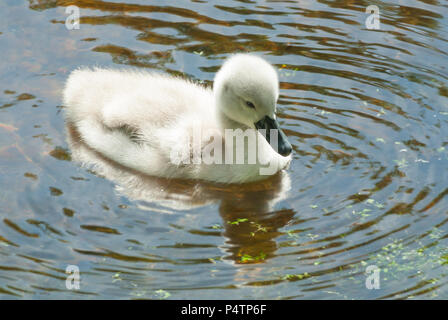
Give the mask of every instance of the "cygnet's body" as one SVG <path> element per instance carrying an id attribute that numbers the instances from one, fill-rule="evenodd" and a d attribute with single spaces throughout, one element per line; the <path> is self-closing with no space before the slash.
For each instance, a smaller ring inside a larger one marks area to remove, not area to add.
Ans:
<path id="1" fill-rule="evenodd" d="M 278 130 L 278 153 L 269 144 L 269 129 L 279 129 L 275 118 L 276 102 L 278 98 L 278 79 L 275 70 L 263 59 L 247 54 L 237 54 L 228 59 L 216 76 L 213 91 L 207 88 L 182 79 L 148 72 L 99 69 L 82 69 L 74 71 L 67 81 L 64 93 L 64 101 L 67 121 L 76 127 L 82 140 L 90 147 L 110 159 L 130 168 L 149 175 L 170 178 L 197 179 L 225 183 L 243 183 L 262 179 L 285 168 L 291 160 L 291 146 L 282 131 Z M 254 129 L 258 145 L 256 163 L 249 162 L 250 155 L 247 147 L 243 149 L 245 159 L 242 164 L 224 162 L 224 156 L 228 151 L 238 153 L 241 149 L 234 140 L 232 144 L 226 137 L 225 129 Z M 195 158 L 198 151 L 202 153 L 213 140 L 222 142 L 223 163 L 206 163 Z M 266 138 L 259 133 L 255 129 L 267 129 Z M 273 169 L 263 173 L 260 169 L 268 167 Z M 213 139 L 209 136 L 205 133 L 213 133 Z"/>

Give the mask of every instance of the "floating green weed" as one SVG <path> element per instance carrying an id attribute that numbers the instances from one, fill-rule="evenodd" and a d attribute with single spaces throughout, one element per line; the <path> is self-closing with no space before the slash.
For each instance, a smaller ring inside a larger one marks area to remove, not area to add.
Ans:
<path id="1" fill-rule="evenodd" d="M 156 298 L 162 300 L 169 298 L 171 295 L 170 293 L 162 289 L 160 289 L 154 292 Z"/>
<path id="2" fill-rule="evenodd" d="M 300 280 L 311 277 L 309 276 L 311 275 L 307 272 L 306 272 L 302 274 L 288 274 L 283 276 L 282 279 L 285 280 L 292 281 L 296 280 Z"/>
<path id="3" fill-rule="evenodd" d="M 394 160 L 394 161 L 398 166 L 400 168 L 404 168 L 408 166 L 408 164 L 407 160 L 403 158 L 404 159 L 398 160 Z"/>
<path id="4" fill-rule="evenodd" d="M 260 254 L 256 256 L 252 256 L 248 254 L 244 254 L 241 258 L 240 261 L 243 263 L 252 262 L 256 262 L 260 261 L 265 260 L 266 256 L 266 254 L 262 252 L 260 252 Z"/>
<path id="5" fill-rule="evenodd" d="M 246 222 L 249 220 L 246 218 L 239 218 L 233 221 L 229 221 L 226 223 L 234 225 L 239 225 L 239 223 Z"/>
<path id="6" fill-rule="evenodd" d="M 358 215 L 364 218 L 365 217 L 367 217 L 371 215 L 367 213 L 372 211 L 373 210 L 369 209 L 366 208 L 361 211 L 357 211 L 353 210 L 351 214 Z"/>

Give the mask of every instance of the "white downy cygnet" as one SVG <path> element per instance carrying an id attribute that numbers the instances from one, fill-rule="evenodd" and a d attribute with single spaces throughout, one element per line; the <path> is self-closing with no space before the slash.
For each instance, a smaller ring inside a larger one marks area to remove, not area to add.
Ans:
<path id="1" fill-rule="evenodd" d="M 250 54 L 238 54 L 230 57 L 216 75 L 213 90 L 180 78 L 143 71 L 96 69 L 80 69 L 73 71 L 67 81 L 63 95 L 67 121 L 76 127 L 82 140 L 90 147 L 115 162 L 148 175 L 169 178 L 196 179 L 224 183 L 243 183 L 263 179 L 287 167 L 290 161 L 292 148 L 285 135 L 279 128 L 275 115 L 279 89 L 277 73 L 271 65 L 261 58 Z M 243 135 L 250 131 L 256 139 L 256 149 L 250 149 L 250 134 Z M 201 161 L 204 154 L 208 154 L 208 161 Z M 234 160 L 242 153 L 242 161 Z M 244 144 L 238 144 L 238 134 Z"/>

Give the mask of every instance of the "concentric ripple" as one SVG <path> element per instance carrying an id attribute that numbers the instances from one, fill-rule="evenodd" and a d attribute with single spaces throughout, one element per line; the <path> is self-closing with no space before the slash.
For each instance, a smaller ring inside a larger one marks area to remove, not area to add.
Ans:
<path id="1" fill-rule="evenodd" d="M 403 0 L 373 3 L 366 1 L 185 1 L 168 2 L 135 0 L 100 1 L 96 0 L 4 0 L 0 5 L 0 85 L 0 298 L 41 298 L 258 299 L 359 299 L 448 298 L 447 276 L 448 166 L 448 5 L 444 1 Z M 225 186 L 186 181 L 170 181 L 142 176 L 107 160 L 79 141 L 76 130 L 64 122 L 60 93 L 68 73 L 80 65 L 146 69 L 183 76 L 211 86 L 214 74 L 229 54 L 249 51 L 264 57 L 277 67 L 281 83 L 278 117 L 293 146 L 295 157 L 288 171 L 263 182 L 241 186 Z M 65 285 L 67 265 L 77 265 L 81 273 L 81 290 L 68 290 Z M 381 24 L 379 30 L 366 29 L 366 6 L 378 4 Z M 80 7 L 80 29 L 66 29 L 67 6 Z M 380 289 L 366 289 L 369 265 L 380 269 Z"/>

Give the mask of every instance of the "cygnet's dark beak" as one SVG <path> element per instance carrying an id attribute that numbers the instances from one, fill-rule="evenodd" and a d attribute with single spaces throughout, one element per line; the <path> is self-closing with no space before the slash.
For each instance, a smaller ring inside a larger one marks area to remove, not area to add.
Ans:
<path id="1" fill-rule="evenodd" d="M 264 118 L 254 124 L 257 129 L 266 129 L 266 138 L 267 142 L 271 144 L 271 140 L 270 131 L 272 129 L 276 129 L 278 133 L 277 135 L 278 139 L 278 153 L 283 156 L 288 156 L 292 151 L 292 147 L 283 131 L 280 129 L 279 124 L 276 120 L 269 117 L 270 116 L 265 116 Z"/>

